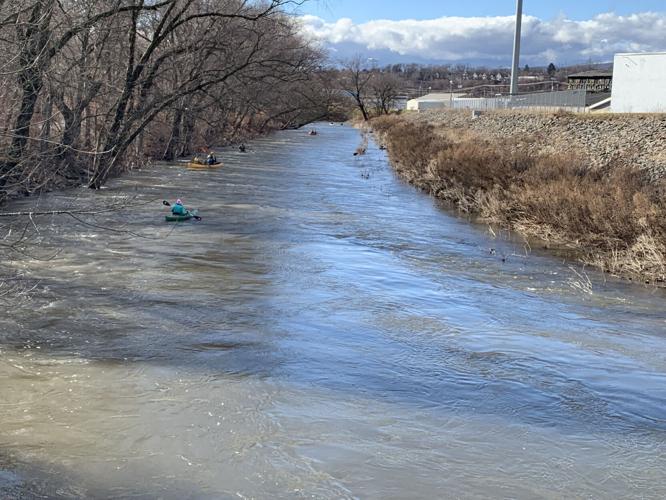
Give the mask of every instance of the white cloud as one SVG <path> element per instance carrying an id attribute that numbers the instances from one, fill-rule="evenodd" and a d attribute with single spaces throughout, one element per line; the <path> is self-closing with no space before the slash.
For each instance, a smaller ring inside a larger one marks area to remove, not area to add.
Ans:
<path id="1" fill-rule="evenodd" d="M 328 47 L 337 49 L 339 55 L 347 52 L 380 51 L 390 58 L 412 58 L 420 60 L 451 62 L 459 61 L 470 62 L 475 61 L 494 62 L 501 65 L 509 65 L 513 38 L 514 17 L 445 17 L 429 20 L 377 20 L 355 25 L 351 19 L 343 18 L 331 24 L 315 16 L 301 17 L 304 33 Z M 610 13 L 600 14 L 589 20 L 575 21 L 561 17 L 547 21 L 531 16 L 524 16 L 521 49 L 521 62 L 536 63 L 584 61 L 591 57 L 598 61 L 610 61 L 615 52 L 630 51 L 666 51 L 666 13 L 647 12 L 623 16 Z"/>

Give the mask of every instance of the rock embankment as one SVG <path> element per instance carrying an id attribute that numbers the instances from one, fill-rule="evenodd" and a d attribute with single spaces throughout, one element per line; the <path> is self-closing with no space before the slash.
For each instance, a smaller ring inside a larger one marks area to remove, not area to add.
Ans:
<path id="1" fill-rule="evenodd" d="M 565 113 L 546 113 L 497 111 L 484 113 L 472 119 L 472 112 L 467 110 L 437 110 L 422 113 L 402 115 L 407 119 L 416 123 L 427 123 L 455 130 L 476 132 L 486 139 L 513 139 L 525 143 L 532 152 L 551 154 L 569 154 L 581 157 L 594 169 L 616 165 L 634 166 L 647 171 L 652 179 L 666 177 L 666 115 L 628 115 L 624 114 L 580 115 Z"/>

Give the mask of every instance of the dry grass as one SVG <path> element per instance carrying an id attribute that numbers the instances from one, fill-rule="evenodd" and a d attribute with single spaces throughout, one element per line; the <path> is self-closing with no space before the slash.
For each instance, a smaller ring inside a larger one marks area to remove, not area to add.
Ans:
<path id="1" fill-rule="evenodd" d="M 665 281 L 666 275 L 666 185 L 650 183 L 640 171 L 620 163 L 601 169 L 590 169 L 582 158 L 574 155 L 532 153 L 528 141 L 488 140 L 468 132 L 457 134 L 428 125 L 411 123 L 395 116 L 373 120 L 372 125 L 387 147 L 391 159 L 398 172 L 411 183 L 442 199 L 452 202 L 462 211 L 476 214 L 526 234 L 576 249 L 582 260 L 614 274 L 652 281 Z"/>

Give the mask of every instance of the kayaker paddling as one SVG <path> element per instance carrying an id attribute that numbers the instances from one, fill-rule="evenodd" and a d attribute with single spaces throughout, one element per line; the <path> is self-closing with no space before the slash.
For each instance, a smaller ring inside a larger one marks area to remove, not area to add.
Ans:
<path id="1" fill-rule="evenodd" d="M 209 165 L 214 165 L 218 163 L 216 156 L 213 151 L 210 151 L 207 157 L 206 162 Z"/>
<path id="2" fill-rule="evenodd" d="M 171 208 L 171 215 L 168 215 L 165 217 L 167 222 L 180 221 L 185 221 L 193 218 L 198 221 L 203 219 L 197 215 L 198 210 L 190 210 L 185 207 L 182 202 L 181 199 L 177 199 L 174 205 L 171 205 L 168 201 L 164 200 L 162 204 Z"/>
<path id="3" fill-rule="evenodd" d="M 184 206 L 182 203 L 181 199 L 177 199 L 174 205 L 172 206 L 171 211 L 173 215 L 177 215 L 184 216 L 189 214 L 189 212 Z"/>

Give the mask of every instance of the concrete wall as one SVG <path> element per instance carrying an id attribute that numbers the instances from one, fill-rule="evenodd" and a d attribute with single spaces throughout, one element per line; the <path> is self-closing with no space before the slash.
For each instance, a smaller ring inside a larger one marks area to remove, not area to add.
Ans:
<path id="1" fill-rule="evenodd" d="M 666 52 L 664 53 L 630 53 L 616 54 L 614 60 L 612 96 L 611 107 L 613 112 L 628 113 L 666 113 Z"/>

